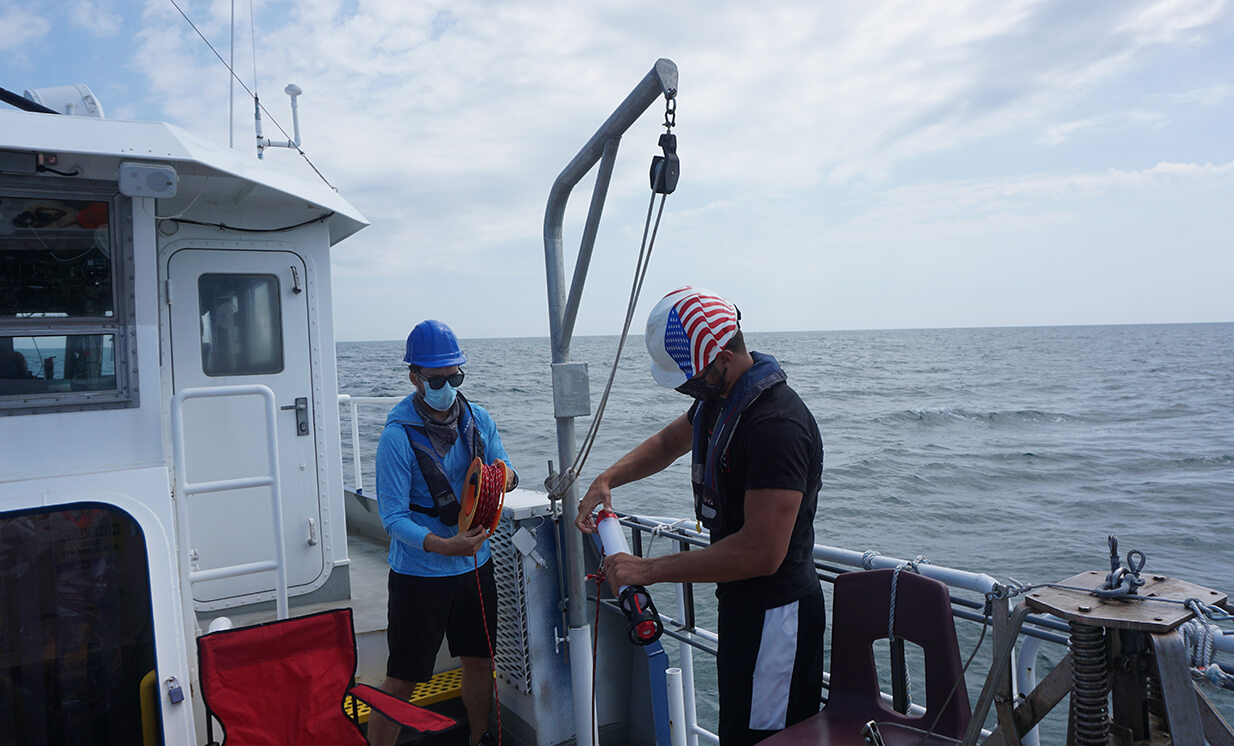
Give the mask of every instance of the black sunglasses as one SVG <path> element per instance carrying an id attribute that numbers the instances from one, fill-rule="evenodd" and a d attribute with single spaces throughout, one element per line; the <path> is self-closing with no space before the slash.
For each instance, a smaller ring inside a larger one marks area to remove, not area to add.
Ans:
<path id="1" fill-rule="evenodd" d="M 421 378 L 430 389 L 437 390 L 441 389 L 446 383 L 455 388 L 459 387 L 463 383 L 465 376 L 464 371 L 460 370 L 449 375 L 428 377 L 420 375 Z"/>

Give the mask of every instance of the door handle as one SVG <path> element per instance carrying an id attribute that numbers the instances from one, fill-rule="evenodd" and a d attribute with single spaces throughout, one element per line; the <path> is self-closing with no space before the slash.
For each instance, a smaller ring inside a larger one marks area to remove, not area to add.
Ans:
<path id="1" fill-rule="evenodd" d="M 294 410 L 296 414 L 296 422 L 297 436 L 309 436 L 308 407 L 308 402 L 307 397 L 297 397 L 292 405 L 286 405 L 279 408 L 285 411 Z"/>

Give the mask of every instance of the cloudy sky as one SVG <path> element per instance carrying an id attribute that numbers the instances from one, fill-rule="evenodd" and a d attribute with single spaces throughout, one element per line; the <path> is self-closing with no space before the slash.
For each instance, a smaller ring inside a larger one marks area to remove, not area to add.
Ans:
<path id="1" fill-rule="evenodd" d="M 464 337 L 547 335 L 542 230 L 546 194 L 558 172 L 660 56 L 673 59 L 681 70 L 677 124 L 682 180 L 667 205 L 636 324 L 661 294 L 684 283 L 710 288 L 741 306 L 746 327 L 757 331 L 919 327 L 1234 321 L 1234 3 L 1223 0 L 951 0 L 594 2 L 433 0 L 250 0 L 236 0 L 236 72 L 289 130 L 285 83 L 299 83 L 304 150 L 373 225 L 335 248 L 336 324 L 341 340 L 396 339 L 425 316 L 445 319 Z M 0 0 L 0 86 L 17 90 L 84 81 L 98 94 L 110 118 L 164 119 L 226 145 L 228 73 L 169 0 Z M 624 137 L 579 322 L 579 334 L 619 333 L 649 197 L 645 176 L 663 117 L 659 103 Z M 176 0 L 227 58 L 232 0 Z M 576 191 L 566 220 L 567 266 L 572 264 L 590 192 L 588 179 Z M 269 153 L 267 166 L 315 177 L 295 152 Z M 237 98 L 236 142 L 251 148 L 251 102 Z"/>

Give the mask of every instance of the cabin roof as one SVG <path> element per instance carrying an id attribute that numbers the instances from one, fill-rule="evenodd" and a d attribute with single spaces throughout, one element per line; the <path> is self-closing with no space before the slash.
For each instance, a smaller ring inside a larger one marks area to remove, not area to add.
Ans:
<path id="1" fill-rule="evenodd" d="M 174 202 L 187 203 L 198 191 L 198 186 L 183 183 L 185 176 L 228 176 L 232 187 L 227 191 L 269 199 L 293 199 L 315 209 L 323 209 L 335 213 L 327 220 L 332 245 L 365 227 L 369 223 L 356 208 L 324 183 L 282 173 L 258 160 L 249 152 L 219 146 L 178 127 L 166 123 L 117 120 L 0 110 L 0 149 L 81 155 L 115 160 L 116 167 L 122 161 L 166 163 L 176 167 L 182 178 L 182 185 Z M 294 153 L 275 151 L 272 156 L 297 157 Z"/>

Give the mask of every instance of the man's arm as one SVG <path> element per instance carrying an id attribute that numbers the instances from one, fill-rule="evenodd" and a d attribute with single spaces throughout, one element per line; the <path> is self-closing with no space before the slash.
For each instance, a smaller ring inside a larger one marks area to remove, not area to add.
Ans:
<path id="1" fill-rule="evenodd" d="M 575 525 L 584 533 L 594 533 L 596 528 L 592 513 L 601 503 L 611 510 L 611 489 L 640 479 L 663 470 L 692 449 L 692 427 L 685 413 L 635 448 L 595 478 L 579 504 Z"/>
<path id="2" fill-rule="evenodd" d="M 376 457 L 375 487 L 379 511 L 385 529 L 390 536 L 413 548 L 422 549 L 425 538 L 429 533 L 428 529 L 412 520 L 408 509 L 412 461 L 411 447 L 401 427 L 389 426 L 382 431 Z"/>
<path id="3" fill-rule="evenodd" d="M 506 487 L 507 491 L 519 482 L 517 472 L 505 449 L 495 422 L 489 412 L 478 405 L 473 404 L 473 412 L 478 413 L 476 418 L 483 435 L 485 444 L 485 461 L 490 465 L 498 459 L 502 460 L 508 468 Z"/>
<path id="4" fill-rule="evenodd" d="M 376 489 L 379 513 L 386 531 L 394 538 L 413 548 L 449 556 L 470 556 L 476 553 L 486 537 L 486 533 L 479 526 L 467 532 L 460 532 L 448 538 L 439 537 L 411 518 L 408 498 L 413 468 L 418 475 L 419 471 L 403 429 L 387 427 L 383 432 L 379 444 L 376 462 Z"/>
<path id="5" fill-rule="evenodd" d="M 739 531 L 703 549 L 674 553 L 652 558 L 640 558 L 625 553 L 605 557 L 605 572 L 614 590 L 622 585 L 647 585 L 658 582 L 728 582 L 770 575 L 777 570 L 785 558 L 802 498 L 801 491 L 782 489 L 752 489 L 745 492 L 745 522 Z"/>

